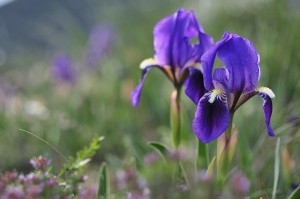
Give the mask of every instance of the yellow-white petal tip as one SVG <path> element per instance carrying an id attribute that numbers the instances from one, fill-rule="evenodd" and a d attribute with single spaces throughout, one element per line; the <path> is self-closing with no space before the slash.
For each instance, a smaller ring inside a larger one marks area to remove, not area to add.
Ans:
<path id="1" fill-rule="evenodd" d="M 275 94 L 274 93 L 270 88 L 264 87 L 260 87 L 256 89 L 258 92 L 268 95 L 270 98 L 275 98 Z"/>
<path id="2" fill-rule="evenodd" d="M 156 60 L 152 58 L 147 58 L 149 59 L 145 59 L 145 60 L 141 62 L 140 66 L 140 70 L 141 68 L 142 70 L 149 66 L 153 65 L 157 65 L 157 61 Z"/>

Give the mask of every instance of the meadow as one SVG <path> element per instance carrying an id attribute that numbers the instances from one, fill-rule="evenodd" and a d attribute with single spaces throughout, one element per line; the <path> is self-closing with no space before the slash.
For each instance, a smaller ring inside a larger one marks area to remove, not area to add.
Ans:
<path id="1" fill-rule="evenodd" d="M 58 175 L 62 169 L 71 168 L 83 176 L 88 176 L 87 181 L 77 186 L 88 187 L 91 195 L 82 198 L 94 198 L 98 189 L 104 193 L 98 193 L 99 198 L 163 199 L 168 198 L 273 198 L 287 198 L 296 189 L 299 194 L 300 172 L 299 163 L 300 87 L 299 77 L 300 49 L 299 41 L 300 25 L 300 3 L 296 0 L 225 0 L 192 0 L 188 1 L 166 0 L 141 1 L 127 0 L 110 0 L 73 2 L 67 1 L 54 1 L 47 6 L 35 4 L 35 8 L 41 7 L 40 13 L 23 2 L 15 1 L 0 8 L 0 92 L 0 174 L 10 171 L 27 174 L 33 170 L 30 158 L 41 156 L 51 160 L 51 172 Z M 249 39 L 254 45 L 260 56 L 260 77 L 259 86 L 267 86 L 272 89 L 276 96 L 273 100 L 273 110 L 271 121 L 275 136 L 270 138 L 266 131 L 262 100 L 258 97 L 253 97 L 236 112 L 233 121 L 238 130 L 238 140 L 234 156 L 225 182 L 221 184 L 216 182 L 215 175 L 206 176 L 207 169 L 216 151 L 217 141 L 212 141 L 198 152 L 198 139 L 191 128 L 196 105 L 181 91 L 182 113 L 181 142 L 178 148 L 173 146 L 171 137 L 172 131 L 170 124 L 170 96 L 174 89 L 172 84 L 160 70 L 151 70 L 145 81 L 139 106 L 132 107 L 130 95 L 140 80 L 141 70 L 138 65 L 145 59 L 153 56 L 153 29 L 158 21 L 175 12 L 179 7 L 194 11 L 206 33 L 212 36 L 215 41 L 219 41 L 225 31 L 237 34 Z M 60 176 L 61 181 L 71 182 L 67 171 Z M 71 197 L 80 198 L 74 190 L 67 193 Z M 77 159 L 85 169 L 74 167 Z M 85 152 L 78 155 L 76 161 L 76 152 L 86 148 Z M 99 167 L 103 168 L 105 162 L 105 172 L 99 174 Z M 101 181 L 101 175 L 107 175 L 108 180 Z M 101 141 L 97 145 L 95 139 L 100 137 Z M 196 159 L 199 152 L 203 157 Z M 17 9 L 24 11 L 16 14 Z M 12 23 L 11 16 L 16 17 Z M 94 138 L 94 146 L 90 144 Z M 28 16 L 22 19 L 22 14 Z"/>

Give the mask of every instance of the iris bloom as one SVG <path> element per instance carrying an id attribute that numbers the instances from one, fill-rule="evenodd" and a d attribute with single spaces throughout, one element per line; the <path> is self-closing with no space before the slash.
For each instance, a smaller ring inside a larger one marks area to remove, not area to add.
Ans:
<path id="1" fill-rule="evenodd" d="M 56 80 L 70 83 L 74 83 L 76 79 L 75 69 L 74 68 L 72 61 L 70 57 L 66 55 L 58 55 L 60 56 L 56 56 L 53 60 L 52 69 L 53 76 Z"/>
<path id="2" fill-rule="evenodd" d="M 275 136 L 270 124 L 270 120 L 272 112 L 272 103 L 271 98 L 275 97 L 274 93 L 268 88 L 264 87 L 256 88 L 260 77 L 259 56 L 253 44 L 248 40 L 237 35 L 228 33 L 224 33 L 223 38 L 207 51 L 204 54 L 201 59 L 202 66 L 201 70 L 194 68 L 191 72 L 189 80 L 187 84 L 186 94 L 198 105 L 195 114 L 193 122 L 193 129 L 198 138 L 203 142 L 207 143 L 215 139 L 227 130 L 232 121 L 233 114 L 242 104 L 255 95 L 259 95 L 264 100 L 263 107 L 267 131 L 270 136 Z M 214 63 L 216 56 L 223 62 L 225 66 L 213 69 Z"/>
<path id="3" fill-rule="evenodd" d="M 201 55 L 212 45 L 213 41 L 209 35 L 205 34 L 203 29 L 197 20 L 193 12 L 194 11 L 187 11 L 183 9 L 179 9 L 177 12 L 163 19 L 157 23 L 154 29 L 154 45 L 155 53 L 154 58 L 147 59 L 142 62 L 140 66 L 142 70 L 142 74 L 140 82 L 133 92 L 131 93 L 132 105 L 137 106 L 139 102 L 141 92 L 145 78 L 150 69 L 155 67 L 161 69 L 165 74 L 173 83 L 176 89 L 179 90 L 187 78 L 189 74 L 188 68 L 196 66 L 200 61 Z M 196 43 L 192 42 L 196 39 Z"/>

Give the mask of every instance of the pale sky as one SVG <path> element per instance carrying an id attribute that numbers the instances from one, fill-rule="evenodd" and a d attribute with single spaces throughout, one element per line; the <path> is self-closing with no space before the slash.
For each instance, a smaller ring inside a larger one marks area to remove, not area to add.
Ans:
<path id="1" fill-rule="evenodd" d="M 11 2 L 15 0 L 0 0 L 0 7 L 5 5 L 6 4 Z"/>

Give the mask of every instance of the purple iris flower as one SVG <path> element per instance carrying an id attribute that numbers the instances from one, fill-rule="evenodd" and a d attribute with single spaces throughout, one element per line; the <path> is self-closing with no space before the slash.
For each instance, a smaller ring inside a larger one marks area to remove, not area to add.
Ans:
<path id="1" fill-rule="evenodd" d="M 183 9 L 179 9 L 177 12 L 163 19 L 157 23 L 154 29 L 154 45 L 155 53 L 154 58 L 146 59 L 141 63 L 140 67 L 143 71 L 139 85 L 135 89 L 131 94 L 132 103 L 133 107 L 138 105 L 142 88 L 144 83 L 145 78 L 150 69 L 155 67 L 161 69 L 165 74 L 173 83 L 176 89 L 179 90 L 189 75 L 189 68 L 199 66 L 201 55 L 213 44 L 213 40 L 209 35 L 205 34 L 203 29 L 196 18 L 193 11 L 187 11 Z"/>
<path id="2" fill-rule="evenodd" d="M 225 132 L 231 123 L 234 112 L 249 99 L 255 95 L 259 95 L 264 100 L 263 107 L 267 131 L 270 136 L 275 136 L 270 124 L 270 120 L 272 112 L 272 103 L 271 98 L 276 97 L 270 88 L 264 87 L 256 88 L 260 77 L 259 56 L 254 46 L 250 41 L 235 34 L 231 34 L 226 32 L 220 41 L 216 42 L 215 45 L 205 52 L 201 58 L 202 68 L 191 70 L 189 80 L 187 84 L 186 94 L 198 105 L 195 114 L 193 122 L 193 129 L 198 138 L 203 142 L 207 143 L 215 139 Z M 213 69 L 214 63 L 216 56 L 223 62 L 225 66 Z"/>
<path id="3" fill-rule="evenodd" d="M 72 61 L 70 57 L 66 55 L 59 55 L 55 57 L 54 57 L 52 65 L 52 71 L 54 79 L 61 81 L 72 83 L 74 83 L 76 78 L 75 70 L 74 70 Z"/>

